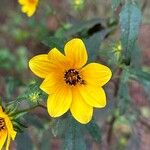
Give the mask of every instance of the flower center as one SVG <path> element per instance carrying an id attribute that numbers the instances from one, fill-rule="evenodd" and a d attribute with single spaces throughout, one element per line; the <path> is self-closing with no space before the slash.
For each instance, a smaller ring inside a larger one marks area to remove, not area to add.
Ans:
<path id="1" fill-rule="evenodd" d="M 64 77 L 64 81 L 65 79 L 66 84 L 73 85 L 75 86 L 77 83 L 84 84 L 84 80 L 82 80 L 82 78 L 80 76 L 79 72 L 77 70 L 73 69 L 69 69 L 69 70 L 65 72 Z"/>
<path id="2" fill-rule="evenodd" d="M 0 117 L 0 131 L 5 129 L 5 123 L 4 119 Z"/>
<path id="3" fill-rule="evenodd" d="M 35 0 L 28 0 L 29 3 L 34 4 L 35 2 Z"/>

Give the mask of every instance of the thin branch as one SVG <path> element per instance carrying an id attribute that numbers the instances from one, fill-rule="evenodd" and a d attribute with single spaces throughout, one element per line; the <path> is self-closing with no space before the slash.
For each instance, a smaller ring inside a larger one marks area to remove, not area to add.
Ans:
<path id="1" fill-rule="evenodd" d="M 147 4 L 148 0 L 145 0 L 143 3 L 143 4 L 141 8 L 142 12 L 144 12 L 144 11 L 147 6 Z"/>

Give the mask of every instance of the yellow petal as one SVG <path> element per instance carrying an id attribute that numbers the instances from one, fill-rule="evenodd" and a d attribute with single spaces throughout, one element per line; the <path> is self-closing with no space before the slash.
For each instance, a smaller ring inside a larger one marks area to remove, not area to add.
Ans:
<path id="1" fill-rule="evenodd" d="M 106 103 L 106 96 L 104 91 L 103 88 L 99 87 L 95 87 L 88 85 L 81 85 L 83 86 L 79 86 L 79 89 L 80 93 L 82 96 L 85 102 L 91 106 L 100 108 L 105 107 Z"/>
<path id="2" fill-rule="evenodd" d="M 9 150 L 9 147 L 11 138 L 8 134 L 6 146 L 6 150 Z"/>
<path id="3" fill-rule="evenodd" d="M 25 13 L 28 11 L 28 6 L 27 5 L 23 5 L 21 9 L 22 12 Z"/>
<path id="4" fill-rule="evenodd" d="M 28 6 L 28 10 L 27 13 L 28 17 L 30 17 L 34 14 L 36 10 L 36 6 Z"/>
<path id="5" fill-rule="evenodd" d="M 61 86 L 59 85 L 64 85 L 65 83 L 63 79 L 63 73 L 59 73 L 58 70 L 56 73 L 52 73 L 47 76 L 45 80 L 44 80 L 40 86 L 41 89 L 48 94 L 51 94 L 56 93 L 57 89 Z"/>
<path id="6" fill-rule="evenodd" d="M 53 94 L 49 95 L 47 103 L 48 112 L 51 117 L 58 117 L 62 115 L 68 111 L 70 107 L 72 100 L 72 93 L 70 88 L 65 87 L 61 86 L 63 87 L 59 87 L 61 88 L 57 90 L 59 91 L 56 91 L 56 94 Z"/>
<path id="7" fill-rule="evenodd" d="M 93 114 L 93 110 L 92 106 L 91 106 L 86 103 L 85 102 L 84 100 L 77 89 L 74 89 L 73 92 L 73 98 L 70 110 L 74 118 L 79 122 L 83 124 L 84 124 L 88 123 L 91 119 Z"/>
<path id="8" fill-rule="evenodd" d="M 27 0 L 18 0 L 18 3 L 22 5 L 27 4 Z"/>
<path id="9" fill-rule="evenodd" d="M 12 122 L 10 121 L 9 117 L 4 118 L 5 120 L 6 126 L 8 131 L 8 135 L 10 135 L 13 140 L 14 140 L 16 136 L 16 132 L 13 128 Z"/>
<path id="10" fill-rule="evenodd" d="M 111 71 L 108 67 L 101 64 L 95 63 L 91 63 L 87 65 L 81 70 L 81 74 L 84 81 L 85 80 L 86 83 L 89 84 L 93 85 L 102 86 L 106 84 L 110 79 L 112 75 Z"/>
<path id="11" fill-rule="evenodd" d="M 44 78 L 49 74 L 51 73 L 53 67 L 54 67 L 50 62 L 48 58 L 48 55 L 46 54 L 40 54 L 42 55 L 38 55 L 32 58 L 29 62 L 29 66 L 33 73 L 38 76 L 42 78 Z"/>
<path id="12" fill-rule="evenodd" d="M 2 106 L 0 106 L 0 113 L 3 112 Z"/>
<path id="13" fill-rule="evenodd" d="M 7 117 L 7 115 L 3 112 L 2 108 L 0 112 L 0 117 L 3 118 Z"/>
<path id="14" fill-rule="evenodd" d="M 0 150 L 1 150 L 6 140 L 7 136 L 7 130 L 3 130 L 1 131 L 0 132 Z"/>
<path id="15" fill-rule="evenodd" d="M 50 51 L 48 54 L 48 57 L 50 61 L 52 64 L 57 66 L 57 71 L 58 69 L 58 68 L 62 70 L 67 69 L 68 69 L 69 65 L 67 59 L 66 58 L 58 49 L 54 48 L 51 50 Z"/>
<path id="16" fill-rule="evenodd" d="M 66 56 L 70 62 L 71 66 L 74 68 L 78 69 L 85 65 L 87 61 L 88 55 L 87 57 L 87 52 L 84 44 L 82 40 L 80 39 L 75 38 L 75 39 L 70 40 L 65 46 L 65 48 L 64 48 Z"/>
<path id="17" fill-rule="evenodd" d="M 38 2 L 38 0 L 18 0 L 19 4 L 22 5 L 22 9 L 21 7 L 22 12 L 27 14 L 28 17 L 30 17 L 35 13 Z"/>

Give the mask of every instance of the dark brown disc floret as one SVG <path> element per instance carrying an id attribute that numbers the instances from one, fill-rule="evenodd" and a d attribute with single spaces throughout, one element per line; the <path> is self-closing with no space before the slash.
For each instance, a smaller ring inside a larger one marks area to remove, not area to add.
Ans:
<path id="1" fill-rule="evenodd" d="M 65 72 L 64 77 L 64 79 L 66 83 L 67 84 L 75 86 L 77 83 L 83 84 L 84 83 L 84 79 L 83 81 L 80 75 L 79 72 L 80 71 L 78 71 L 74 69 L 69 69 L 69 70 Z"/>
<path id="2" fill-rule="evenodd" d="M 5 129 L 5 123 L 4 119 L 0 117 L 0 131 Z"/>

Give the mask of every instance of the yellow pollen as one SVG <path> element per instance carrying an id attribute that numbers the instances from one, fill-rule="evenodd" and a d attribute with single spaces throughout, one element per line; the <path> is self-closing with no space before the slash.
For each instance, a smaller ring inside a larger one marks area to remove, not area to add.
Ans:
<path id="1" fill-rule="evenodd" d="M 4 119 L 0 117 L 0 131 L 5 129 L 5 123 Z"/>
<path id="2" fill-rule="evenodd" d="M 64 77 L 64 81 L 65 79 L 66 84 L 73 85 L 75 86 L 77 83 L 84 84 L 84 80 L 82 80 L 82 78 L 80 76 L 79 72 L 77 70 L 73 69 L 69 69 L 69 70 L 65 72 Z"/>

